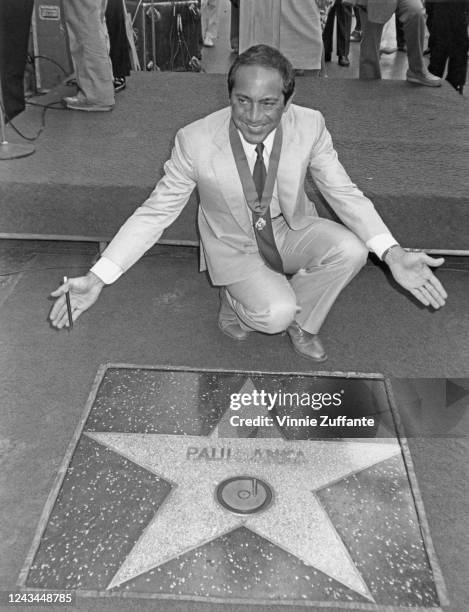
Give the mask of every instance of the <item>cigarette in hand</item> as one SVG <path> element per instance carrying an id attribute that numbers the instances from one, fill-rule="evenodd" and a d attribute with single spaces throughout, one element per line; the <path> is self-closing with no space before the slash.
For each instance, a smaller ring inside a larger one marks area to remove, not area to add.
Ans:
<path id="1" fill-rule="evenodd" d="M 68 290 L 65 294 L 67 309 L 68 318 L 69 326 L 69 330 L 73 330 L 73 322 L 71 304 L 69 291 Z M 69 279 L 65 276 L 63 280 L 64 285 L 67 281 Z"/>

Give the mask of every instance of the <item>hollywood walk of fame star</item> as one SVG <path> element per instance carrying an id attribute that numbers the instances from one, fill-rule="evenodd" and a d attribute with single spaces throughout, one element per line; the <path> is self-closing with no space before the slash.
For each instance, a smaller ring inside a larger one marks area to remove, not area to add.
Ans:
<path id="1" fill-rule="evenodd" d="M 374 602 L 372 595 L 322 506 L 315 492 L 340 480 L 401 453 L 398 441 L 376 442 L 324 441 L 288 441 L 281 438 L 252 438 L 248 439 L 220 438 L 217 427 L 210 436 L 192 436 L 148 434 L 87 432 L 86 435 L 169 482 L 174 487 L 107 587 L 111 589 L 241 526 L 249 529 L 370 600 Z M 259 513 L 241 516 L 221 506 L 216 499 L 217 488 L 225 479 L 241 476 L 257 478 L 269 485 L 273 492 L 273 501 L 267 509 Z"/>

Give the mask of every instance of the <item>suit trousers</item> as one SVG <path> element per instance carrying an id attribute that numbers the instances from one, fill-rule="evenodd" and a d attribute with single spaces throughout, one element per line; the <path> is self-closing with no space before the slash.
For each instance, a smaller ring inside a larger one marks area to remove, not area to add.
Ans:
<path id="1" fill-rule="evenodd" d="M 404 35 L 407 51 L 409 69 L 418 74 L 424 74 L 426 70 L 423 53 L 426 28 L 425 17 L 425 12 L 422 0 L 398 0 L 397 9 L 398 17 L 403 25 Z M 384 24 L 369 21 L 366 8 L 360 5 L 359 8 L 363 34 L 360 48 L 359 79 L 381 79 L 379 48 Z"/>
<path id="2" fill-rule="evenodd" d="M 69 38 L 71 56 L 78 86 L 88 102 L 106 105 L 114 105 L 114 95 L 113 76 L 111 60 L 109 54 L 109 39 L 105 21 L 106 0 L 68 0 L 63 3 L 64 16 Z"/>
<path id="3" fill-rule="evenodd" d="M 281 215 L 272 221 L 276 243 L 283 262 L 285 274 L 274 271 L 265 264 L 259 267 L 250 278 L 227 286 L 227 300 L 238 318 L 242 328 L 250 331 L 254 330 L 270 334 L 281 333 L 295 320 L 304 329 L 313 334 L 317 333 L 340 292 L 367 262 L 368 250 L 362 241 L 352 232 L 340 224 L 327 219 L 318 218 L 304 229 L 291 230 Z"/>

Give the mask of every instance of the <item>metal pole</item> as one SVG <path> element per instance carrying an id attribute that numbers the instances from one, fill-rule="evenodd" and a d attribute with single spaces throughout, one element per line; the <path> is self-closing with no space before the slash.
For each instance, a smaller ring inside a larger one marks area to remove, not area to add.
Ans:
<path id="1" fill-rule="evenodd" d="M 154 71 L 157 70 L 156 53 L 156 36 L 155 17 L 155 13 L 154 0 L 151 0 L 151 23 L 152 45 L 152 58 L 153 64 L 152 68 Z"/>

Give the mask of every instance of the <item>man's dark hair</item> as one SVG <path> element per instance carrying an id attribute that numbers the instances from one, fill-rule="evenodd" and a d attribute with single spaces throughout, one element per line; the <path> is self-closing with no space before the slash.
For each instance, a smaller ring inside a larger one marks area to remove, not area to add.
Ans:
<path id="1" fill-rule="evenodd" d="M 283 81 L 283 86 L 284 102 L 286 104 L 293 94 L 295 86 L 295 76 L 293 67 L 289 60 L 276 49 L 268 45 L 260 44 L 251 47 L 241 54 L 237 56 L 230 68 L 228 75 L 228 90 L 230 97 L 233 89 L 237 70 L 242 66 L 260 66 L 276 70 L 280 73 Z"/>

